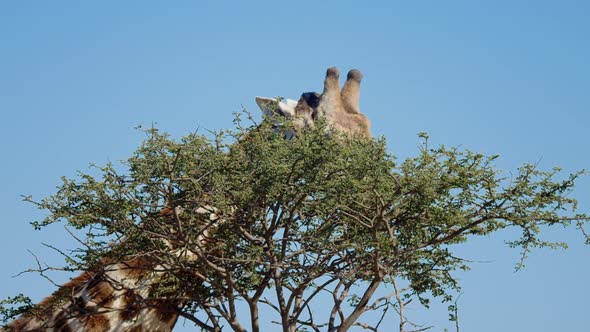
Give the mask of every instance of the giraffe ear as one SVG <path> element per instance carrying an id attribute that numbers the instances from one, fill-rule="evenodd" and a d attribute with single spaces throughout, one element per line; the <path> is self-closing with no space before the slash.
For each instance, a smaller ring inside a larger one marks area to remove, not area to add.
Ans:
<path id="1" fill-rule="evenodd" d="M 295 108 L 298 102 L 290 99 L 283 100 L 285 101 L 280 101 L 276 98 L 256 97 L 256 102 L 259 107 L 266 116 L 281 115 L 287 117 L 293 117 L 295 114 Z"/>

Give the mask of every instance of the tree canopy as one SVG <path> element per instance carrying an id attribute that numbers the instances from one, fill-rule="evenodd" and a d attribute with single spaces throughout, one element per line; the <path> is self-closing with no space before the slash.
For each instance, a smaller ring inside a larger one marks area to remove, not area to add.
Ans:
<path id="1" fill-rule="evenodd" d="M 590 217 L 576 212 L 577 201 L 569 195 L 582 171 L 563 176 L 558 168 L 543 172 L 535 165 L 525 164 L 513 173 L 499 172 L 494 163 L 497 157 L 446 146 L 430 147 L 427 134 L 421 134 L 422 143 L 416 156 L 400 161 L 387 151 L 385 138 L 370 139 L 327 134 L 325 123 L 320 123 L 289 141 L 273 129 L 270 121 L 249 125 L 238 119 L 236 129 L 207 136 L 195 133 L 176 140 L 154 128 L 146 129 L 147 138 L 130 159 L 120 165 L 95 166 L 94 174 L 80 173 L 76 179 L 65 178 L 55 194 L 39 201 L 26 198 L 48 213 L 45 219 L 32 223 L 39 229 L 55 223 L 65 223 L 80 242 L 79 248 L 65 253 L 67 270 L 88 270 L 105 261 L 122 261 L 140 257 L 165 270 L 155 296 L 176 296 L 188 299 L 183 315 L 204 330 L 260 331 L 260 309 L 275 313 L 275 322 L 285 331 L 345 331 L 356 325 L 376 331 L 384 314 L 400 314 L 400 330 L 404 329 L 403 305 L 415 297 L 427 305 L 429 296 L 451 302 L 460 285 L 452 272 L 468 268 L 468 262 L 453 253 L 453 245 L 508 228 L 517 228 L 521 235 L 508 244 L 522 252 L 522 263 L 531 249 L 541 247 L 562 247 L 564 243 L 547 241 L 541 236 L 548 226 L 578 226 L 588 244 L 590 240 L 582 228 Z M 162 209 L 179 207 L 183 210 L 170 218 L 161 214 Z M 250 316 L 241 317 L 236 308 L 238 302 L 246 303 Z M 370 311 L 378 311 L 377 320 L 366 322 L 360 317 Z M 376 296 L 378 289 L 390 285 L 394 291 L 388 295 Z M 178 248 L 185 248 L 192 255 L 178 255 Z M 408 286 L 402 290 L 399 281 Z M 320 305 L 324 311 L 314 311 Z"/>

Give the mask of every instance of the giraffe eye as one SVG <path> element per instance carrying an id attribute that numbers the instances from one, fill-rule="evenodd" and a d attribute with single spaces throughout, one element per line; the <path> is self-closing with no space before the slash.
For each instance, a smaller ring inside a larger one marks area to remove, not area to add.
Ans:
<path id="1" fill-rule="evenodd" d="M 285 117 L 289 116 L 287 115 L 279 108 L 278 107 L 275 111 L 277 114 L 278 112 L 278 115 Z"/>

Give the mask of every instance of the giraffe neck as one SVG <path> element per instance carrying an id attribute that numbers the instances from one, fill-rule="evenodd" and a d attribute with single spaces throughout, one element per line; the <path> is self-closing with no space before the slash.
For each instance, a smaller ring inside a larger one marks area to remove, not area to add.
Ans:
<path id="1" fill-rule="evenodd" d="M 96 272 L 84 272 L 61 287 L 52 295 L 39 303 L 33 310 L 8 324 L 5 331 L 147 331 L 171 331 L 178 318 L 178 312 L 183 306 L 185 302 L 180 299 L 160 299 L 151 297 L 159 279 L 158 273 L 146 267 L 141 260 L 137 259 L 129 262 L 111 264 Z"/>
<path id="2" fill-rule="evenodd" d="M 42 301 L 31 310 L 7 325 L 4 330 L 0 327 L 0 332 L 17 331 L 68 331 L 100 332 L 104 331 L 121 332 L 153 331 L 162 332 L 172 331 L 181 310 L 188 303 L 183 294 L 168 294 L 162 297 L 154 297 L 160 285 L 165 282 L 164 278 L 166 267 L 157 265 L 144 258 L 136 258 L 129 261 L 114 263 L 103 260 L 102 268 L 84 272 L 59 288 L 56 292 Z M 205 205 L 195 210 L 196 213 L 207 215 L 208 223 L 216 223 L 222 222 L 217 208 Z M 196 259 L 195 253 L 185 248 L 176 249 L 173 243 L 165 241 L 174 256 L 191 261 Z M 180 207 L 163 209 L 159 214 L 164 217 L 177 216 L 183 212 Z M 197 240 L 206 246 L 210 224 L 205 224 Z"/>

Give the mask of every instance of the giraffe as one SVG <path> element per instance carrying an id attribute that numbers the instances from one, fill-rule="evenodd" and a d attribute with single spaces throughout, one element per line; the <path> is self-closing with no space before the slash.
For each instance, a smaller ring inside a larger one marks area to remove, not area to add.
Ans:
<path id="1" fill-rule="evenodd" d="M 360 85 L 363 75 L 359 70 L 353 69 L 348 72 L 347 79 L 341 91 L 340 88 L 338 68 L 332 67 L 327 70 L 322 94 L 311 92 L 303 93 L 298 101 L 289 99 L 283 101 L 276 98 L 256 97 L 256 102 L 265 115 L 277 114 L 288 118 L 292 118 L 296 128 L 304 128 L 313 126 L 314 121 L 323 116 L 332 128 L 347 135 L 358 135 L 362 137 L 371 138 L 369 119 L 360 112 L 359 105 Z M 286 133 L 288 138 L 292 137 L 296 133 Z"/>
<path id="2" fill-rule="evenodd" d="M 106 259 L 100 260 L 96 267 L 82 273 L 63 285 L 59 289 L 36 305 L 33 311 L 24 314 L 6 325 L 0 332 L 17 331 L 85 331 L 90 332 L 107 331 L 120 332 L 154 331 L 167 332 L 172 330 L 188 300 L 181 294 L 173 296 L 157 297 L 151 295 L 161 281 L 166 266 L 157 266 L 144 258 L 138 257 L 119 262 Z M 303 93 L 297 102 L 293 100 L 280 101 L 274 98 L 256 97 L 256 102 L 265 115 L 276 115 L 293 119 L 295 132 L 284 134 L 287 139 L 293 138 L 297 131 L 313 126 L 314 121 L 323 116 L 335 130 L 351 135 L 358 135 L 371 138 L 369 118 L 359 112 L 359 94 L 362 75 L 358 70 L 351 70 L 348 74 L 346 82 L 341 92 L 339 84 L 339 71 L 333 67 L 327 70 L 323 94 L 312 92 Z M 211 243 L 215 243 L 210 234 L 211 225 L 224 221 L 216 207 L 205 205 L 196 209 L 196 213 L 204 215 L 205 222 L 197 240 L 199 244 L 196 249 L 176 248 L 173 243 L 165 241 L 169 249 L 178 257 L 193 261 L 209 249 Z M 182 207 L 167 207 L 159 213 L 160 217 L 172 219 L 182 215 Z"/>

